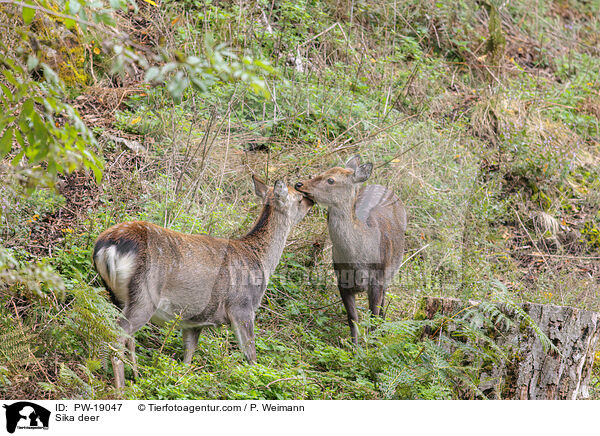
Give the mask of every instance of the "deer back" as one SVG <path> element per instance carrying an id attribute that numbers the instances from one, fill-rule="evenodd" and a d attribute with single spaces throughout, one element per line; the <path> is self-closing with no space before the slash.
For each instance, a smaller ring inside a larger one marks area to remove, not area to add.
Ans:
<path id="1" fill-rule="evenodd" d="M 239 240 L 216 238 L 206 235 L 189 235 L 163 228 L 147 222 L 118 223 L 99 236 L 94 252 L 94 261 L 100 274 L 117 301 L 122 306 L 144 299 L 157 309 L 157 318 L 171 318 L 176 313 L 184 319 L 199 323 L 215 323 L 224 322 L 225 312 L 228 306 L 239 302 L 241 298 L 248 300 L 248 304 L 257 307 L 267 280 L 262 265 L 255 251 Z"/>

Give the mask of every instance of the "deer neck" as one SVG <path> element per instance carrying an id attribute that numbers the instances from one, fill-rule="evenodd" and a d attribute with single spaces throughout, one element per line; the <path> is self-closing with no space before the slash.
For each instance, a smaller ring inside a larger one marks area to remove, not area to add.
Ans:
<path id="1" fill-rule="evenodd" d="M 354 197 L 351 201 L 343 204 L 333 205 L 328 208 L 328 225 L 330 236 L 334 245 L 341 248 L 346 246 L 349 250 L 352 246 L 361 244 L 361 236 L 364 230 L 364 224 L 357 219 L 355 212 L 355 206 L 356 198 Z"/>
<path id="2" fill-rule="evenodd" d="M 272 274 L 280 259 L 284 249 L 286 241 L 292 226 L 292 220 L 279 211 L 275 210 L 271 204 L 267 203 L 264 206 L 259 216 L 251 230 L 243 237 L 240 240 L 248 246 L 257 256 L 268 277 Z"/>

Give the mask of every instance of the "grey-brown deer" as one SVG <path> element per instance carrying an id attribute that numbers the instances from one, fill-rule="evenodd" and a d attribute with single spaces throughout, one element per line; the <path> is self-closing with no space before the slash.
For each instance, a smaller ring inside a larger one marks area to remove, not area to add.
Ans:
<path id="1" fill-rule="evenodd" d="M 256 361 L 254 334 L 255 313 L 260 304 L 270 277 L 279 261 L 292 226 L 297 224 L 307 213 L 314 202 L 281 181 L 277 181 L 273 188 L 269 188 L 261 181 L 253 177 L 255 192 L 263 201 L 262 211 L 251 230 L 240 239 L 226 239 L 202 235 L 183 234 L 146 222 L 129 222 L 117 224 L 100 234 L 96 242 L 93 254 L 94 265 L 116 303 L 122 307 L 122 318 L 118 321 L 127 336 L 119 338 L 122 349 L 126 344 L 130 353 L 135 377 L 137 376 L 133 334 L 151 319 L 160 323 L 178 317 L 183 334 L 184 349 L 184 362 L 190 363 L 198 342 L 200 330 L 205 326 L 228 324 L 232 326 L 244 356 L 251 363 Z M 116 386 L 121 389 L 125 383 L 122 354 L 112 359 Z"/>
<path id="2" fill-rule="evenodd" d="M 328 207 L 328 227 L 333 246 L 332 250 L 334 267 L 339 291 L 346 309 L 353 343 L 358 344 L 357 324 L 358 320 L 355 298 L 355 293 L 367 291 L 370 311 L 375 315 L 382 314 L 386 289 L 401 264 L 405 242 L 404 237 L 407 225 L 407 216 L 405 208 L 398 197 L 389 189 L 380 185 L 370 185 L 360 188 L 360 185 L 370 177 L 373 167 L 371 163 L 360 164 L 360 156 L 355 156 L 346 163 L 346 168 L 334 167 L 308 180 L 298 182 L 294 187 L 315 202 Z"/>

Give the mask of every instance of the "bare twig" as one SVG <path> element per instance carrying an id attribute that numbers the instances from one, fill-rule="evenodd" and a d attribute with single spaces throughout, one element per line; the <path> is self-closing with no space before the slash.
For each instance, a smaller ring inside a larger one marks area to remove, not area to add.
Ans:
<path id="1" fill-rule="evenodd" d="M 400 153 L 396 155 L 379 165 L 374 168 L 378 169 L 392 162 L 415 148 L 420 145 L 424 143 L 424 141 L 423 140 L 414 144 L 410 147 Z"/>
<path id="2" fill-rule="evenodd" d="M 298 46 L 297 48 L 303 47 L 304 46 L 310 42 L 314 40 L 324 34 L 328 32 L 336 26 L 338 26 L 341 28 L 340 24 L 337 22 L 335 23 L 316 35 L 307 40 L 303 43 L 299 45 Z M 343 33 L 343 28 L 342 31 Z"/>

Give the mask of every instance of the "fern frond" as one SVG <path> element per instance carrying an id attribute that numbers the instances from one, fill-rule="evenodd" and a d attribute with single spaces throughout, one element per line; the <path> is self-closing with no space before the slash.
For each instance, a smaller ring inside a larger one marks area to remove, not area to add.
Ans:
<path id="1" fill-rule="evenodd" d="M 548 337 L 540 328 L 530 315 L 520 306 L 513 301 L 509 296 L 508 289 L 504 284 L 497 280 L 493 280 L 492 284 L 498 291 L 494 295 L 498 301 L 504 304 L 520 322 L 525 324 L 527 327 L 531 328 L 542 345 L 544 351 L 552 350 L 553 351 L 560 355 L 561 354 L 559 350 Z"/>
<path id="2" fill-rule="evenodd" d="M 37 360 L 34 354 L 37 348 L 35 344 L 37 343 L 37 335 L 30 329 L 21 325 L 17 325 L 5 332 L 0 334 L 0 361 L 8 364 L 14 367 L 19 366 L 24 366 L 36 362 Z"/>

